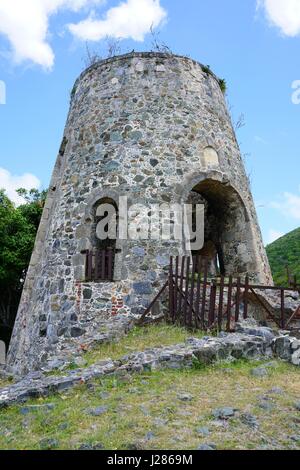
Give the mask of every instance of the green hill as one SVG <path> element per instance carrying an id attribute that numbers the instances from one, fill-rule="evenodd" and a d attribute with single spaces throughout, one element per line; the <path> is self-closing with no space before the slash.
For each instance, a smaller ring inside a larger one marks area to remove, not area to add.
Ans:
<path id="1" fill-rule="evenodd" d="M 300 282 L 300 227 L 282 237 L 266 247 L 267 253 L 270 263 L 275 283 L 278 285 L 287 285 L 287 275 L 286 266 L 288 265 L 292 274 L 297 276 L 298 282 Z"/>

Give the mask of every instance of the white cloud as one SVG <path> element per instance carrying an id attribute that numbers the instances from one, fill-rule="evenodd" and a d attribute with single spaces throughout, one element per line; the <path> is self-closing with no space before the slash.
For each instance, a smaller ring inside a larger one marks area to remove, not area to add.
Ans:
<path id="1" fill-rule="evenodd" d="M 107 36 L 124 39 L 131 38 L 137 41 L 143 41 L 145 36 L 149 31 L 152 24 L 155 28 L 166 18 L 167 14 L 160 4 L 160 0 L 128 0 L 121 3 L 117 6 L 108 10 L 103 19 L 96 19 L 94 12 L 88 18 L 76 24 L 70 24 L 69 29 L 76 37 L 82 40 L 99 41 Z"/>
<path id="2" fill-rule="evenodd" d="M 47 69 L 51 69 L 54 63 L 54 53 L 48 42 L 49 26 L 49 20 L 50 16 L 55 14 L 62 9 L 77 11 L 84 7 L 102 3 L 104 0 L 0 0 L 0 34 L 5 35 L 11 44 L 14 60 L 18 63 L 29 60 Z"/>
<path id="3" fill-rule="evenodd" d="M 294 219 L 300 220 L 300 195 L 294 194 L 288 192 L 284 192 L 286 193 L 283 193 L 282 198 L 280 202 L 273 202 L 271 203 L 271 207 L 279 210 L 282 214 L 286 216 L 291 217 Z"/>
<path id="4" fill-rule="evenodd" d="M 270 229 L 268 235 L 267 244 L 271 244 L 272 243 L 283 236 L 284 234 L 284 233 L 274 230 L 275 229 Z"/>
<path id="5" fill-rule="evenodd" d="M 106 0 L 0 0 L 0 33 L 7 38 L 11 46 L 13 58 L 16 63 L 21 63 L 25 61 L 30 61 L 39 65 L 46 69 L 52 69 L 55 57 L 54 52 L 49 42 L 49 18 L 62 10 L 78 12 L 85 8 L 90 8 L 106 3 Z M 79 39 L 97 41 L 107 36 L 122 38 L 131 38 L 138 41 L 142 41 L 152 25 L 156 27 L 166 18 L 167 14 L 160 4 L 160 0 L 127 0 L 122 2 L 116 7 L 108 9 L 103 19 L 96 19 L 94 11 L 85 20 L 67 26 L 70 32 Z"/>
<path id="6" fill-rule="evenodd" d="M 34 188 L 39 189 L 41 185 L 40 181 L 37 177 L 30 173 L 26 173 L 20 176 L 13 175 L 8 171 L 3 168 L 0 168 L 0 189 L 5 189 L 8 197 L 17 205 L 24 203 L 24 199 L 19 196 L 16 191 L 17 189 L 22 188 L 29 190 Z"/>
<path id="7" fill-rule="evenodd" d="M 268 19 L 271 24 L 279 28 L 282 33 L 287 36 L 294 37 L 300 34 L 300 0 L 257 0 L 258 8 L 263 8 Z"/>

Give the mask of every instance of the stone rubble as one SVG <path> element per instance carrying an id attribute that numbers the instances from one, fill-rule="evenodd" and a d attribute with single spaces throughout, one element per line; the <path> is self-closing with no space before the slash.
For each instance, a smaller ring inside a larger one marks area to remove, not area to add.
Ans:
<path id="1" fill-rule="evenodd" d="M 293 362 L 295 353 L 300 353 L 300 345 L 298 340 L 285 336 L 276 336 L 272 330 L 264 327 L 259 327 L 250 320 L 237 324 L 237 333 L 221 333 L 219 337 L 189 338 L 184 344 L 180 344 L 157 348 L 149 348 L 142 352 L 134 352 L 114 361 L 110 358 L 100 361 L 89 367 L 75 370 L 68 370 L 64 376 L 46 376 L 42 371 L 32 372 L 25 376 L 21 381 L 0 390 L 0 408 L 16 402 L 23 402 L 27 399 L 50 395 L 56 392 L 61 392 L 79 384 L 85 383 L 97 378 L 114 374 L 120 379 L 134 373 L 152 372 L 152 370 L 190 368 L 196 364 L 207 365 L 220 361 L 232 361 L 236 359 L 251 359 L 270 358 L 274 355 L 279 358 Z M 258 367 L 253 371 L 264 371 L 259 376 L 265 376 L 266 367 L 272 367 L 274 363 L 270 362 L 263 367 Z M 177 397 L 182 400 L 191 400 L 192 396 Z M 299 361 L 296 365 L 300 365 Z"/>

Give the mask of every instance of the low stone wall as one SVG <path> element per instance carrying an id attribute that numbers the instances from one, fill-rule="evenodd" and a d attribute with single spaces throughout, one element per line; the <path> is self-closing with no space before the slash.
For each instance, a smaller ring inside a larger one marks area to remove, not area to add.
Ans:
<path id="1" fill-rule="evenodd" d="M 0 391 L 0 407 L 30 398 L 42 396 L 61 391 L 83 382 L 99 377 L 112 374 L 118 375 L 143 372 L 155 369 L 192 367 L 193 363 L 197 361 L 202 364 L 210 364 L 217 361 L 238 359 L 242 358 L 250 359 L 268 356 L 272 355 L 271 346 L 274 336 L 266 327 L 258 330 L 252 330 L 250 335 L 242 332 L 231 334 L 223 334 L 218 338 L 207 337 L 202 339 L 190 338 L 186 343 L 167 347 L 148 349 L 143 352 L 139 352 L 128 355 L 117 361 L 109 360 L 99 362 L 88 368 L 68 371 L 65 376 L 46 376 L 41 372 L 31 372 L 19 382 Z"/>
<path id="2" fill-rule="evenodd" d="M 224 361 L 230 362 L 236 359 L 255 359 L 277 357 L 291 362 L 296 365 L 300 365 L 300 341 L 285 335 L 276 336 L 277 333 L 266 327 L 258 327 L 253 319 L 237 324 L 237 333 L 220 333 L 219 337 L 190 338 L 183 344 L 157 348 L 149 348 L 142 352 L 136 352 L 125 356 L 118 360 L 107 359 L 99 362 L 87 368 L 67 371 L 64 376 L 46 376 L 42 371 L 30 373 L 17 383 L 0 390 L 0 408 L 18 402 L 22 402 L 27 399 L 45 396 L 68 389 L 78 384 L 87 382 L 96 378 L 112 375 L 120 376 L 136 373 L 148 372 L 159 369 L 170 369 L 191 368 L 196 363 L 207 365 L 217 362 Z"/>
<path id="3" fill-rule="evenodd" d="M 80 327 L 75 325 L 71 328 L 69 337 L 67 339 L 63 336 L 59 337 L 54 337 L 51 344 L 46 345 L 42 348 L 38 363 L 36 363 L 34 370 L 41 370 L 48 372 L 57 369 L 61 369 L 65 368 L 69 365 L 79 362 L 84 352 L 105 343 L 116 342 L 129 332 L 135 326 L 135 319 L 125 315 L 119 315 L 112 317 L 106 319 L 100 316 L 94 314 L 89 317 L 89 321 L 84 324 L 82 323 Z M 19 370 L 13 367 L 7 366 L 6 371 L 20 377 L 25 375 Z"/>

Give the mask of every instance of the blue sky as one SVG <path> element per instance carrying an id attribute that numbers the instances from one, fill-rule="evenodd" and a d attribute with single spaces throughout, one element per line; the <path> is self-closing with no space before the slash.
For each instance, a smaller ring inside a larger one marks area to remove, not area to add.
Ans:
<path id="1" fill-rule="evenodd" d="M 216 74 L 226 79 L 228 86 L 228 98 L 235 121 L 243 112 L 246 125 L 237 132 L 242 152 L 246 154 L 247 170 L 251 174 L 252 188 L 265 241 L 268 242 L 300 225 L 299 126 L 300 122 L 300 0 L 153 0 L 0 0 L 0 80 L 6 85 L 6 105 L 0 104 L 0 186 L 5 187 L 10 195 L 15 198 L 14 189 L 20 186 L 34 186 L 47 187 L 59 147 L 68 110 L 70 92 L 75 80 L 84 67 L 86 40 L 91 50 L 104 54 L 106 47 L 104 38 L 108 35 L 125 38 L 119 44 L 123 53 L 132 50 L 150 50 L 151 38 L 147 32 L 153 22 L 162 39 L 175 53 L 187 55 L 205 64 L 209 64 Z"/>

